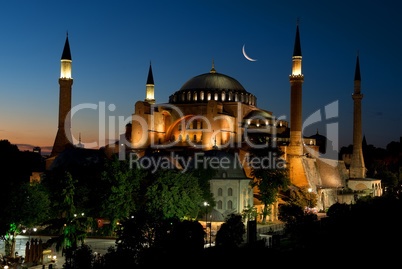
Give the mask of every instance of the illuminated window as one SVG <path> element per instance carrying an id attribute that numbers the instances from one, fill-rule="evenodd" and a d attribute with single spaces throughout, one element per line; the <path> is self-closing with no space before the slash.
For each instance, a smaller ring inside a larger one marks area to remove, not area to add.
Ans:
<path id="1" fill-rule="evenodd" d="M 196 101 L 197 101 L 197 93 L 195 92 L 193 96 L 193 100 Z"/>
<path id="2" fill-rule="evenodd" d="M 207 99 L 208 101 L 211 100 L 211 93 L 208 93 L 207 95 Z"/>
<path id="3" fill-rule="evenodd" d="M 218 98 L 218 93 L 215 93 L 214 97 L 214 101 L 215 99 L 217 102 Z"/>
<path id="4" fill-rule="evenodd" d="M 235 96 L 235 100 L 237 103 L 238 99 L 238 94 L 236 92 Z"/>
<path id="5" fill-rule="evenodd" d="M 188 92 L 187 95 L 187 100 L 190 101 L 191 99 L 191 92 Z"/>
<path id="6" fill-rule="evenodd" d="M 203 102 L 204 98 L 204 93 L 202 90 L 200 93 L 200 98 Z"/>
<path id="7" fill-rule="evenodd" d="M 182 96 L 182 101 L 185 101 L 185 93 L 183 91 Z"/>
<path id="8" fill-rule="evenodd" d="M 223 91 L 221 97 L 222 101 L 225 101 L 225 98 L 226 96 L 224 92 Z"/>
<path id="9" fill-rule="evenodd" d="M 233 97 L 233 93 L 231 92 L 229 92 L 228 101 L 232 101 Z"/>

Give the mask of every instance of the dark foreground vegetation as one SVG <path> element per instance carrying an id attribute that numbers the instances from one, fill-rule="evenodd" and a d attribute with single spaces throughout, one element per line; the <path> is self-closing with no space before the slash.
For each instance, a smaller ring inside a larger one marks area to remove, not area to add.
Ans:
<path id="1" fill-rule="evenodd" d="M 217 246 L 204 249 L 204 234 L 202 226 L 197 222 L 173 220 L 165 220 L 157 229 L 153 230 L 152 241 L 149 233 L 143 233 L 147 226 L 146 216 L 137 216 L 122 223 L 118 239 L 114 248 L 109 249 L 108 253 L 100 258 L 96 258 L 89 247 L 85 245 L 79 246 L 69 257 L 64 268 L 143 268 L 161 266 L 171 266 L 182 268 L 186 268 L 194 266 L 209 268 L 252 266 L 296 266 L 312 264 L 337 264 L 360 265 L 379 264 L 386 265 L 397 260 L 402 238 L 402 221 L 401 217 L 402 205 L 400 197 L 393 195 L 375 198 L 367 197 L 361 199 L 354 205 L 340 204 L 335 204 L 328 211 L 328 217 L 318 221 L 316 215 L 303 212 L 301 208 L 296 205 L 283 206 L 281 210 L 282 219 L 287 221 L 286 232 L 281 235 L 274 235 L 275 243 L 271 248 L 266 247 L 264 241 L 258 240 L 248 244 L 242 241 L 245 230 L 240 216 L 234 214 L 226 223 L 226 227 L 218 232 L 217 241 Z"/>

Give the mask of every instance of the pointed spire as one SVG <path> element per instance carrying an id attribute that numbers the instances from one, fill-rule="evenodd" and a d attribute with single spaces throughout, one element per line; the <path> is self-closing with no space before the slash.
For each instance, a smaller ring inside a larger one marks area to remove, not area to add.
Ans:
<path id="1" fill-rule="evenodd" d="M 150 63 L 149 71 L 147 81 L 146 85 L 147 84 L 154 85 L 153 72 L 152 74 L 151 60 Z"/>
<path id="2" fill-rule="evenodd" d="M 212 69 L 211 68 L 210 73 L 216 73 L 216 71 L 214 67 L 214 60 L 213 58 Z"/>
<path id="3" fill-rule="evenodd" d="M 70 49 L 68 38 L 68 32 L 67 30 L 67 35 L 64 48 L 61 59 L 64 60 L 72 60 Z"/>
<path id="4" fill-rule="evenodd" d="M 357 59 L 356 63 L 355 76 L 354 80 L 357 81 L 355 80 L 360 81 L 361 79 L 360 71 L 359 58 L 359 52 L 357 52 Z"/>
<path id="5" fill-rule="evenodd" d="M 300 41 L 299 28 L 299 19 L 297 19 L 297 25 L 295 41 L 294 48 L 293 56 L 302 56 L 301 49 Z"/>

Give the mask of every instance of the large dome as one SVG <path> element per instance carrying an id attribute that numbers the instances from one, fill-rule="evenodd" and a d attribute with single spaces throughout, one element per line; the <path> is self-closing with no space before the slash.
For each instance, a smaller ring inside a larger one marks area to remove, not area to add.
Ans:
<path id="1" fill-rule="evenodd" d="M 192 78 L 185 83 L 183 85 L 180 89 L 169 97 L 169 103 L 177 104 L 200 103 L 207 102 L 211 100 L 222 102 L 239 102 L 251 105 L 256 106 L 256 97 L 245 90 L 243 86 L 235 79 L 229 76 L 220 73 L 216 73 L 213 67 L 210 73 L 206 73 Z"/>
<path id="2" fill-rule="evenodd" d="M 224 90 L 241 91 L 245 91 L 244 87 L 235 79 L 226 75 L 218 73 L 206 73 L 195 77 L 187 81 L 180 89 L 180 91 L 185 90 L 195 90 L 199 89 L 210 90 Z"/>

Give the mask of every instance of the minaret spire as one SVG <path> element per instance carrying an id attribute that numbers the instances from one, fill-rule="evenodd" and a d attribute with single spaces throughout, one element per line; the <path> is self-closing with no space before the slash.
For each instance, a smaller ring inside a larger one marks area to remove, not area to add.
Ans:
<path id="1" fill-rule="evenodd" d="M 297 25 L 295 41 L 294 47 L 293 56 L 302 56 L 301 49 L 300 41 L 299 26 L 299 19 L 297 19 Z"/>
<path id="2" fill-rule="evenodd" d="M 365 178 L 366 172 L 363 155 L 362 144 L 362 135 L 361 112 L 361 101 L 363 97 L 363 94 L 361 94 L 361 81 L 359 59 L 359 54 L 357 53 L 356 67 L 355 71 L 354 86 L 354 93 L 352 94 L 352 98 L 354 102 L 353 127 L 353 150 L 350 168 L 350 178 Z"/>
<path id="3" fill-rule="evenodd" d="M 150 63 L 148 75 L 146 85 L 146 95 L 145 102 L 147 102 L 150 104 L 155 104 L 154 91 L 154 82 L 152 70 L 151 64 L 151 60 Z"/>
<path id="4" fill-rule="evenodd" d="M 51 154 L 51 157 L 55 157 L 61 153 L 68 148 L 73 147 L 72 141 L 71 128 L 71 117 L 69 113 L 71 110 L 71 102 L 72 88 L 73 80 L 71 74 L 71 68 L 72 60 L 69 42 L 68 37 L 68 31 L 65 43 L 61 58 L 61 69 L 59 81 L 60 88 L 59 99 L 59 109 L 58 130 Z M 52 160 L 53 159 L 49 158 L 49 163 L 47 162 L 46 166 L 49 167 Z"/>
<path id="5" fill-rule="evenodd" d="M 356 63 L 355 76 L 354 80 L 357 81 L 361 81 L 360 69 L 359 58 L 359 51 L 357 51 L 357 59 Z"/>
<path id="6" fill-rule="evenodd" d="M 150 84 L 154 85 L 154 81 L 152 71 L 151 60 L 150 63 L 148 75 L 147 82 L 146 84 Z"/>
<path id="7" fill-rule="evenodd" d="M 303 158 L 302 126 L 302 86 L 304 79 L 301 69 L 302 61 L 299 28 L 299 22 L 297 22 L 296 34 L 292 62 L 292 73 L 289 77 L 291 86 L 290 103 L 290 143 L 287 152 L 288 152 L 287 156 L 289 161 L 291 174 L 290 177 L 292 184 L 299 186 L 308 186 L 309 184 L 305 175 L 301 159 Z"/>

